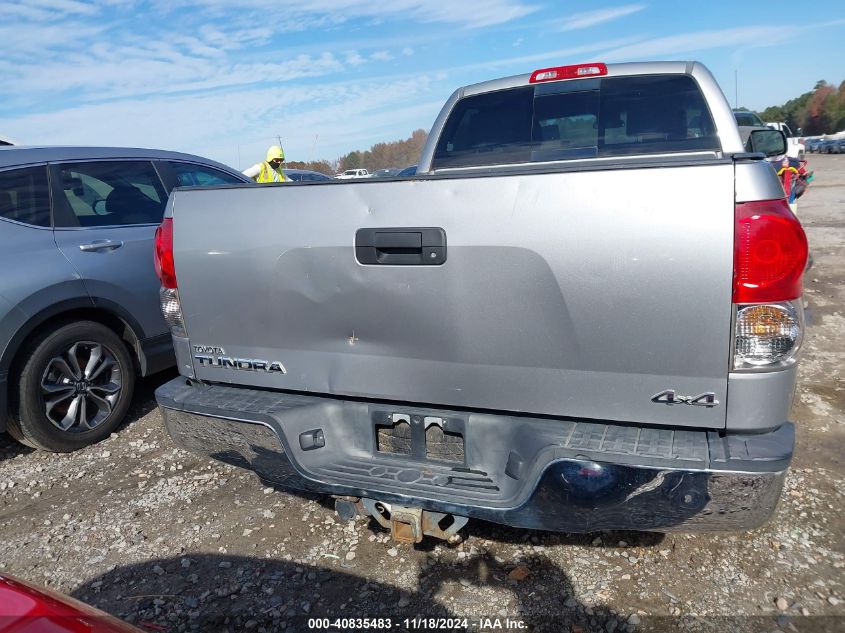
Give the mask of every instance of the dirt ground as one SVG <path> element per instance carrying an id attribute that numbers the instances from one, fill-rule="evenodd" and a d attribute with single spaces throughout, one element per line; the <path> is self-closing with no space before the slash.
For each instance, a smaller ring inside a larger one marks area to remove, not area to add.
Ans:
<path id="1" fill-rule="evenodd" d="M 145 380 L 138 388 L 128 424 L 103 443 L 68 456 L 33 452 L 0 435 L 0 570 L 74 596 L 150 631 L 327 630 L 320 618 L 391 618 L 390 622 L 340 622 L 330 630 L 415 630 L 660 631 L 816 632 L 845 630 L 845 461 L 845 380 L 845 155 L 810 156 L 817 179 L 800 204 L 799 215 L 807 230 L 815 264 L 806 277 L 808 329 L 793 416 L 799 432 L 796 456 L 775 518 L 755 532 L 714 535 L 659 535 L 629 532 L 574 535 L 514 530 L 476 520 L 470 523 L 458 547 L 429 540 L 416 547 L 395 545 L 375 522 L 341 523 L 325 498 L 295 496 L 264 487 L 254 475 L 175 449 L 163 429 L 152 392 L 173 373 Z M 440 628 L 404 618 L 458 617 Z"/>

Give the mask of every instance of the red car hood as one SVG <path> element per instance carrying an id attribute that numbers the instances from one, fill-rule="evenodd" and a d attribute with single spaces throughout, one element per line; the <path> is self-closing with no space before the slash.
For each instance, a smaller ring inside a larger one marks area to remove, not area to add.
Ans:
<path id="1" fill-rule="evenodd" d="M 0 633 L 142 633 L 140 630 L 107 614 L 74 599 L 45 589 L 37 588 L 22 581 L 5 575 L 0 575 Z"/>

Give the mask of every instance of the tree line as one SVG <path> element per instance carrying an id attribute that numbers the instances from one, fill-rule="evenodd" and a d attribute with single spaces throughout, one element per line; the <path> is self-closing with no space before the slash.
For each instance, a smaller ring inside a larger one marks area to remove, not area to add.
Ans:
<path id="1" fill-rule="evenodd" d="M 380 169 L 391 168 L 402 168 L 416 164 L 427 139 L 427 132 L 422 129 L 417 129 L 406 139 L 397 141 L 377 143 L 368 150 L 361 151 L 355 150 L 333 161 L 324 160 L 303 162 L 299 161 L 287 161 L 286 168 L 305 169 L 321 172 L 330 176 L 348 169 L 366 168 L 370 173 Z"/>
<path id="2" fill-rule="evenodd" d="M 809 136 L 834 133 L 845 129 L 845 80 L 837 87 L 821 79 L 816 84 L 813 90 L 805 93 L 779 106 L 771 106 L 762 111 L 760 115 L 763 120 L 769 122 L 786 122 L 792 130 L 797 132 L 798 127 L 802 129 L 802 135 Z"/>
<path id="3" fill-rule="evenodd" d="M 368 150 L 362 151 L 353 151 L 338 159 L 338 171 L 343 171 L 347 169 L 365 168 L 372 172 L 380 169 L 391 168 L 403 168 L 417 163 L 423 147 L 427 139 L 427 132 L 422 129 L 417 129 L 407 139 L 384 143 L 377 143 Z"/>

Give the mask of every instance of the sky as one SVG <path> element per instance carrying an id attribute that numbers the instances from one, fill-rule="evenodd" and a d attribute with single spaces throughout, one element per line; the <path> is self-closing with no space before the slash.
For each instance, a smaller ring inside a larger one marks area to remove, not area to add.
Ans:
<path id="1" fill-rule="evenodd" d="M 417 128 L 429 129 L 446 98 L 460 86 L 550 66 L 587 62 L 698 60 L 710 68 L 731 103 L 759 111 L 809 91 L 821 78 L 837 85 L 845 78 L 845 4 L 840 0 L 817 0 L 811 3 L 747 0 L 742 2 L 706 1 L 580 2 L 525 0 L 309 0 L 300 1 L 258 0 L 0 0 L 0 135 L 22 144 L 99 145 L 150 147 L 199 154 L 242 169 L 262 159 L 267 147 L 280 137 L 288 160 L 336 159 L 350 151 L 408 137 Z"/>

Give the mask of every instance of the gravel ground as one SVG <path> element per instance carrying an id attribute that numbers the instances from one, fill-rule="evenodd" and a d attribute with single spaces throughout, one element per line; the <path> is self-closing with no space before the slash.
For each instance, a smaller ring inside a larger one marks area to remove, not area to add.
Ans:
<path id="1" fill-rule="evenodd" d="M 263 487 L 254 475 L 177 450 L 166 436 L 152 396 L 155 388 L 174 374 L 149 378 L 138 387 L 128 424 L 103 443 L 68 456 L 33 452 L 0 435 L 0 570 L 76 597 L 151 631 L 309 631 L 309 618 L 390 617 L 401 630 L 421 630 L 400 620 L 408 616 L 469 618 L 470 629 L 493 631 L 520 625 L 538 631 L 779 631 L 845 631 L 845 547 L 843 437 L 845 433 L 845 313 L 845 156 L 811 156 L 817 179 L 798 210 L 809 236 L 814 265 L 807 276 L 808 332 L 793 415 L 798 427 L 798 449 L 777 514 L 767 526 L 753 532 L 716 535 L 660 535 L 628 532 L 573 535 L 513 530 L 485 522 L 471 521 L 458 547 L 429 540 L 416 547 L 394 544 L 375 522 L 342 523 L 324 498 L 294 496 Z"/>

